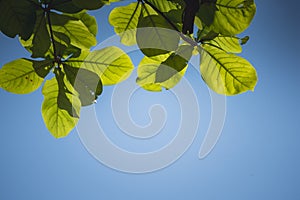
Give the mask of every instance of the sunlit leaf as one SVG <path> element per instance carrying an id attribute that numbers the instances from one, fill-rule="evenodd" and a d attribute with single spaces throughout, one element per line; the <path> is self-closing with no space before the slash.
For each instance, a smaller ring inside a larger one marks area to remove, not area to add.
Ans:
<path id="1" fill-rule="evenodd" d="M 218 33 L 220 33 L 224 35 L 233 35 L 238 34 L 244 31 L 250 24 L 255 14 L 256 10 L 256 6 L 253 0 L 217 0 L 216 5 L 218 11 L 215 12 L 215 15 L 214 20 L 211 26 L 212 30 Z"/>
<path id="2" fill-rule="evenodd" d="M 81 101 L 81 105 L 84 106 L 91 105 L 89 104 L 95 103 L 94 102 L 102 92 L 102 83 L 100 78 L 97 74 L 85 69 L 72 67 L 67 64 L 63 64 L 64 70 L 67 78 L 74 88 L 79 94 L 79 97 Z"/>
<path id="3" fill-rule="evenodd" d="M 73 67 L 81 68 L 86 69 L 97 74 L 101 78 L 103 85 L 111 85 L 116 84 L 128 78 L 132 71 L 134 67 L 129 56 L 124 52 L 120 49 L 116 47 L 107 47 L 100 50 L 96 50 L 92 52 L 84 59 L 70 59 L 66 61 L 67 64 Z"/>
<path id="4" fill-rule="evenodd" d="M 112 26 L 114 26 L 114 30 L 120 37 L 121 38 L 121 42 L 126 45 L 131 45 L 136 44 L 136 31 L 138 23 L 138 20 L 141 13 L 141 4 L 138 2 L 134 3 L 132 3 L 126 6 L 122 6 L 114 8 L 111 12 L 109 16 L 109 21 Z"/>
<path id="5" fill-rule="evenodd" d="M 84 11 L 82 12 L 77 13 L 68 15 L 72 17 L 73 17 L 83 22 L 83 23 L 94 36 L 96 36 L 98 31 L 98 27 L 97 22 L 95 17 L 90 15 Z"/>
<path id="6" fill-rule="evenodd" d="M 212 40 L 207 41 L 206 43 L 210 44 L 214 46 L 222 49 L 227 52 L 232 53 L 241 53 L 242 51 L 241 42 L 240 38 L 232 36 L 224 36 L 220 35 Z"/>
<path id="7" fill-rule="evenodd" d="M 169 89 L 173 87 L 180 81 L 186 70 L 188 61 L 192 55 L 193 47 L 188 45 L 184 45 L 179 47 L 179 49 L 175 52 L 163 55 L 160 56 L 161 61 L 157 59 L 153 59 L 146 57 L 143 58 L 138 67 L 138 72 L 137 84 L 143 88 L 147 90 L 154 91 L 160 91 L 164 88 Z"/>
<path id="8" fill-rule="evenodd" d="M 184 6 L 177 2 L 168 1 L 156 0 L 149 0 L 145 3 L 149 3 L 153 5 L 155 7 L 167 17 L 178 29 L 179 30 L 181 30 L 182 26 L 182 18 L 184 7 Z M 158 14 L 159 16 L 159 13 Z"/>
<path id="9" fill-rule="evenodd" d="M 69 37 L 72 45 L 77 47 L 79 48 L 88 49 L 93 46 L 96 45 L 96 39 L 94 34 L 90 32 L 89 26 L 85 25 L 80 19 L 77 19 L 68 15 L 59 14 L 51 12 L 51 19 L 53 31 L 62 33 Z"/>
<path id="10" fill-rule="evenodd" d="M 240 57 L 233 54 L 228 53 L 218 48 L 208 45 L 202 45 L 203 49 L 200 50 L 201 55 L 201 59 L 200 68 L 201 74 L 204 80 L 211 89 L 220 94 L 233 95 L 245 92 L 249 90 L 254 90 L 257 80 L 256 70 L 254 68 L 248 61 Z"/>
<path id="11" fill-rule="evenodd" d="M 35 4 L 29 1 L 25 0 L 1 0 L 0 3 L 0 30 L 6 35 L 13 38 L 17 35 L 19 35 L 22 39 L 26 40 L 30 38 L 30 37 L 33 32 L 34 27 L 36 18 L 36 14 L 35 13 L 36 9 Z"/>
<path id="12" fill-rule="evenodd" d="M 52 66 L 52 61 L 34 61 L 26 59 L 19 59 L 8 63 L 3 66 L 0 70 L 0 87 L 10 92 L 18 94 L 25 94 L 30 93 L 34 91 L 39 88 L 43 81 L 45 76 L 49 73 L 49 71 Z"/>
<path id="13" fill-rule="evenodd" d="M 65 75 L 61 71 L 56 73 L 56 77 L 50 80 L 47 80 L 42 90 L 44 97 L 44 101 L 42 105 L 42 115 L 47 128 L 50 132 L 55 138 L 59 138 L 67 136 L 72 129 L 74 128 L 78 121 L 80 110 L 80 101 L 76 93 L 69 82 L 66 79 Z"/>

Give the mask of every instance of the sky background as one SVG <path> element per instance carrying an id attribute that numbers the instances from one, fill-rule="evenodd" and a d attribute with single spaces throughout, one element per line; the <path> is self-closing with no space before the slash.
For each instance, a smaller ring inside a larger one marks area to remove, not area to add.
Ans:
<path id="1" fill-rule="evenodd" d="M 15 95 L 0 89 L 0 109 L 1 135 L 0 146 L 0 199 L 10 200 L 27 199 L 41 199 L 46 200 L 59 199 L 111 199 L 115 200 L 128 199 L 136 200 L 141 199 L 207 200 L 240 199 L 246 200 L 261 199 L 287 199 L 292 200 L 300 199 L 300 88 L 300 64 L 299 60 L 300 54 L 299 4 L 297 0 L 279 1 L 257 1 L 257 13 L 250 28 L 241 35 L 250 35 L 250 40 L 244 48 L 242 56 L 248 59 L 256 68 L 259 79 L 255 91 L 227 98 L 227 115 L 221 138 L 211 153 L 203 160 L 198 160 L 198 152 L 210 119 L 208 91 L 200 76 L 191 69 L 187 73 L 186 77 L 196 92 L 200 102 L 201 118 L 198 133 L 193 143 L 186 153 L 172 165 L 156 172 L 145 174 L 132 174 L 120 172 L 109 168 L 99 162 L 90 155 L 81 142 L 75 129 L 64 139 L 54 139 L 44 125 L 40 111 L 43 98 L 40 90 L 27 95 Z M 158 146 L 165 144 L 171 137 L 176 126 L 178 104 L 168 92 L 150 94 L 140 89 L 134 94 L 130 106 L 133 119 L 139 124 L 144 125 L 149 122 L 147 111 L 152 102 L 166 104 L 166 110 L 170 112 L 163 137 L 147 144 L 142 140 L 142 145 L 125 137 L 112 123 L 111 114 L 109 103 L 113 87 L 105 87 L 104 92 L 95 107 L 99 118 L 106 118 L 104 129 L 111 131 L 110 138 L 124 148 L 133 151 L 153 150 Z M 1 66 L 7 62 L 29 54 L 19 45 L 18 40 L 8 38 L 1 33 L 0 38 Z M 93 13 L 99 22 L 99 30 L 98 41 L 102 41 L 114 34 L 107 21 L 107 16 L 113 5 Z M 134 64 L 138 65 L 138 60 L 134 60 Z"/>

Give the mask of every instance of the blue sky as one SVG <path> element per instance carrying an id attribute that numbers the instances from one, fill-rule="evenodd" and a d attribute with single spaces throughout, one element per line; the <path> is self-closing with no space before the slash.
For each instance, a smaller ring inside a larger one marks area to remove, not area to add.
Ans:
<path id="1" fill-rule="evenodd" d="M 207 90 L 199 75 L 195 74 L 192 69 L 187 72 L 186 78 L 190 80 L 200 100 L 201 119 L 198 133 L 192 145 L 181 158 L 167 168 L 147 174 L 133 174 L 120 172 L 109 168 L 99 162 L 90 155 L 81 142 L 75 129 L 68 137 L 59 140 L 52 137 L 44 126 L 40 111 L 43 98 L 39 90 L 29 95 L 14 95 L 0 89 L 0 115 L 1 125 L 0 156 L 1 160 L 0 175 L 0 199 L 14 200 L 21 199 L 87 199 L 91 200 L 98 199 L 150 199 L 187 199 L 191 200 L 202 199 L 212 200 L 219 199 L 300 199 L 300 130 L 300 88 L 300 64 L 299 60 L 300 30 L 297 26 L 299 3 L 295 0 L 281 2 L 267 1 L 256 1 L 257 13 L 251 26 L 243 35 L 250 35 L 250 40 L 244 48 L 243 55 L 256 67 L 259 79 L 255 91 L 227 98 L 227 113 L 224 128 L 220 139 L 211 153 L 203 160 L 198 160 L 198 151 L 209 122 L 209 111 L 205 106 L 210 104 Z M 149 121 L 147 111 L 151 102 L 170 102 L 166 106 L 166 110 L 171 112 L 169 122 L 165 125 L 172 130 L 164 132 L 165 136 L 155 142 L 141 145 L 118 133 L 110 117 L 109 99 L 112 92 L 112 87 L 106 87 L 96 106 L 99 118 L 106 118 L 104 128 L 112 131 L 110 138 L 125 148 L 137 151 L 148 150 L 165 143 L 171 138 L 177 117 L 171 113 L 177 112 L 176 101 L 165 92 L 151 95 L 140 90 L 133 98 L 130 108 L 135 121 L 143 125 Z M 14 59 L 29 55 L 20 46 L 16 39 L 10 39 L 0 34 L 1 65 Z M 103 41 L 114 33 L 106 20 L 111 7 L 107 7 L 94 13 L 100 22 L 98 41 Z"/>

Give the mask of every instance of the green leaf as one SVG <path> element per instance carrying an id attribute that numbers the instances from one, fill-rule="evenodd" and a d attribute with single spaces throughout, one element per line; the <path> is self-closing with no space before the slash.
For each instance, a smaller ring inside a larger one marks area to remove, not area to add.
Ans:
<path id="1" fill-rule="evenodd" d="M 149 57 L 144 57 L 140 63 L 138 67 L 138 72 L 137 84 L 143 88 L 150 91 L 161 91 L 163 87 L 169 89 L 173 87 L 180 81 L 186 70 L 188 61 L 192 55 L 193 47 L 187 45 L 183 45 L 175 52 L 159 56 L 161 60 L 148 58 Z"/>
<path id="2" fill-rule="evenodd" d="M 240 57 L 233 54 L 228 53 L 218 48 L 208 45 L 203 45 L 201 51 L 200 49 L 201 59 L 200 68 L 201 74 L 204 80 L 211 89 L 217 93 L 221 94 L 230 95 L 234 95 L 245 92 L 249 90 L 254 90 L 257 80 L 256 70 L 254 68 L 248 61 Z"/>
<path id="3" fill-rule="evenodd" d="M 55 138 L 59 138 L 67 136 L 72 129 L 74 128 L 78 121 L 80 110 L 81 104 L 80 106 L 80 101 L 76 93 L 70 84 L 66 79 L 64 74 L 60 71 L 56 70 L 56 77 L 50 80 L 47 80 L 42 90 L 44 97 L 44 101 L 42 105 L 42 115 L 47 128 Z"/>
<path id="4" fill-rule="evenodd" d="M 241 39 L 237 37 L 232 36 L 225 36 L 221 35 L 211 40 L 210 40 L 204 43 L 212 45 L 216 47 L 220 48 L 226 52 L 233 53 L 241 53 L 242 51 L 241 43 Z"/>
<path id="5" fill-rule="evenodd" d="M 64 70 L 66 74 L 67 78 L 74 88 L 79 94 L 79 98 L 82 106 L 85 106 L 93 104 L 98 97 L 102 92 L 102 83 L 100 77 L 96 74 L 88 70 L 84 69 L 76 68 L 72 67 L 67 64 L 63 64 Z"/>
<path id="6" fill-rule="evenodd" d="M 83 9 L 79 7 L 78 7 L 74 4 L 72 0 L 53 0 L 51 4 L 51 8 L 65 13 L 76 13 L 81 11 Z"/>
<path id="7" fill-rule="evenodd" d="M 0 30 L 6 35 L 13 38 L 17 35 L 19 35 L 22 39 L 26 40 L 29 39 L 33 31 L 36 19 L 36 15 L 35 10 L 36 12 L 35 4 L 32 2 L 25 0 L 1 0 L 0 3 Z"/>
<path id="8" fill-rule="evenodd" d="M 256 10 L 256 6 L 253 0 L 217 0 L 216 5 L 218 11 L 215 12 L 215 15 L 214 20 L 211 26 L 212 30 L 218 33 L 220 33 L 224 35 L 235 35 L 240 33 L 244 31 L 250 24 L 255 14 Z"/>
<path id="9" fill-rule="evenodd" d="M 128 78 L 132 71 L 134 67 L 129 56 L 124 52 L 120 49 L 116 47 L 107 47 L 100 50 L 96 50 L 90 53 L 86 58 L 70 59 L 65 62 L 72 67 L 75 67 L 88 70 L 97 74 L 101 78 L 103 85 L 111 85 L 116 84 Z"/>
<path id="10" fill-rule="evenodd" d="M 98 9 L 105 5 L 105 3 L 104 3 L 100 0 L 72 0 L 75 5 L 80 8 L 89 10 L 93 10 Z"/>
<path id="11" fill-rule="evenodd" d="M 84 11 L 82 12 L 81 12 L 73 14 L 69 14 L 69 16 L 73 17 L 79 20 L 88 28 L 89 32 L 93 34 L 96 37 L 98 31 L 98 27 L 97 22 L 95 17 L 88 14 L 88 13 Z"/>
<path id="12" fill-rule="evenodd" d="M 115 33 L 116 33 L 120 36 L 121 40 L 122 43 L 129 46 L 132 45 L 136 44 L 136 31 L 138 23 L 138 20 L 141 13 L 141 6 L 140 2 L 136 2 L 138 3 L 132 3 L 126 6 L 122 6 L 114 8 L 111 12 L 109 16 L 109 22 L 114 28 Z"/>
<path id="13" fill-rule="evenodd" d="M 49 71 L 52 66 L 52 61 L 35 61 L 24 59 L 19 59 L 8 63 L 3 66 L 0 70 L 0 87 L 10 92 L 18 94 L 25 94 L 30 93 L 34 91 L 39 88 L 43 81 L 45 76 L 49 73 Z"/>
<path id="14" fill-rule="evenodd" d="M 138 28 L 136 38 L 137 36 L 137 43 L 140 49 L 145 55 L 149 57 L 156 56 L 161 54 L 165 54 L 171 51 L 175 51 L 177 49 L 180 38 L 178 32 L 174 31 L 172 26 L 163 18 L 159 16 L 155 15 L 151 15 L 139 18 Z"/>
<path id="15" fill-rule="evenodd" d="M 47 24 L 45 16 L 43 11 L 39 11 L 41 12 L 37 12 L 37 18 L 35 27 L 33 33 L 29 39 L 25 41 L 20 38 L 20 41 L 24 48 L 25 48 L 31 53 L 32 53 L 31 57 L 36 58 L 41 57 L 45 57 L 46 53 L 48 52 L 51 45 L 51 42 L 49 34 L 47 27 Z"/>
<path id="16" fill-rule="evenodd" d="M 205 25 L 210 26 L 213 22 L 214 21 L 215 13 L 217 10 L 216 4 L 216 0 L 207 0 L 209 1 L 205 1 L 200 4 L 199 9 L 196 15 L 198 16 Z"/>
<path id="17" fill-rule="evenodd" d="M 70 15 L 59 14 L 51 12 L 50 14 L 53 31 L 62 33 L 66 35 L 66 36 L 70 38 L 70 44 L 76 47 L 83 49 L 88 49 L 93 46 L 97 43 L 95 36 L 90 30 L 91 24 L 87 24 L 87 25 L 81 20 L 74 17 L 68 16 Z"/>
<path id="18" fill-rule="evenodd" d="M 165 15 L 180 31 L 182 28 L 182 19 L 184 8 L 184 4 L 182 5 L 177 2 L 173 2 L 169 0 L 165 1 L 159 0 L 149 0 L 145 3 L 147 4 L 150 3 L 153 5 Z M 156 14 L 160 15 L 159 13 Z"/>

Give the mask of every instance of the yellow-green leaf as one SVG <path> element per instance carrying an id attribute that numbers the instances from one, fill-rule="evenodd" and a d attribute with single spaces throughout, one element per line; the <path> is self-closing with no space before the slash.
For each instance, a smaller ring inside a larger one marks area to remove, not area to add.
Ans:
<path id="1" fill-rule="evenodd" d="M 69 59 L 66 63 L 71 66 L 86 69 L 97 74 L 101 78 L 103 85 L 111 85 L 116 84 L 128 78 L 132 71 L 134 67 L 129 56 L 124 52 L 120 49 L 116 47 L 107 47 L 100 50 L 96 50 L 92 52 L 84 59 Z"/>
<path id="2" fill-rule="evenodd" d="M 26 59 L 18 59 L 4 65 L 0 70 L 0 87 L 10 92 L 18 94 L 25 94 L 30 93 L 34 91 L 39 88 L 43 81 L 45 76 L 49 71 L 52 66 L 52 61 L 34 61 Z"/>
<path id="3" fill-rule="evenodd" d="M 187 64 L 189 60 L 192 55 L 193 47 L 186 45 L 181 45 L 176 52 L 171 53 L 159 56 L 154 59 L 148 57 L 144 57 L 140 63 L 138 67 L 137 74 L 138 74 L 137 83 L 139 85 L 143 88 L 150 91 L 160 91 L 164 88 L 169 89 L 175 86 L 181 79 L 185 72 L 187 68 Z"/>
<path id="4" fill-rule="evenodd" d="M 212 40 L 207 41 L 206 43 L 208 43 L 222 49 L 227 52 L 232 53 L 241 53 L 242 51 L 241 42 L 240 38 L 233 36 L 225 36 L 221 35 L 216 37 Z"/>
<path id="5" fill-rule="evenodd" d="M 122 43 L 129 46 L 132 45 L 136 44 L 136 31 L 138 23 L 138 20 L 141 13 L 141 7 L 142 7 L 140 2 L 135 2 L 137 3 L 132 3 L 126 6 L 122 6 L 114 8 L 111 12 L 109 16 L 109 21 L 112 26 L 114 26 L 114 30 L 120 37 Z"/>
<path id="6" fill-rule="evenodd" d="M 79 48 L 84 49 L 88 49 L 93 46 L 96 45 L 97 42 L 93 31 L 92 33 L 88 24 L 87 26 L 82 20 L 76 18 L 69 15 L 59 14 L 52 12 L 50 13 L 52 26 L 53 31 L 58 32 L 65 34 L 69 39 L 70 37 L 70 44 Z"/>
<path id="7" fill-rule="evenodd" d="M 257 82 L 257 76 L 255 68 L 245 59 L 236 55 L 226 52 L 220 49 L 206 44 L 201 47 L 203 47 L 200 51 L 201 56 L 200 69 L 202 77 L 209 87 L 217 93 L 221 94 L 230 95 L 234 95 L 245 92 L 249 90 L 253 90 Z"/>
<path id="8" fill-rule="evenodd" d="M 64 74 L 61 71 L 56 74 L 56 77 L 50 80 L 47 80 L 42 90 L 44 97 L 44 101 L 42 105 L 42 115 L 47 128 L 50 132 L 55 138 L 59 138 L 67 136 L 72 129 L 74 128 L 78 121 L 81 104 L 79 98 L 77 94 L 70 84 L 66 79 Z"/>
<path id="9" fill-rule="evenodd" d="M 217 10 L 215 14 L 214 20 L 210 27 L 211 27 L 213 31 L 226 35 L 235 35 L 240 33 L 244 31 L 250 24 L 255 14 L 256 10 L 256 6 L 253 0 L 217 0 L 216 4 Z"/>

